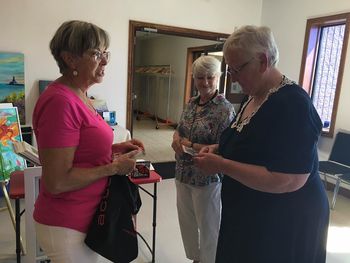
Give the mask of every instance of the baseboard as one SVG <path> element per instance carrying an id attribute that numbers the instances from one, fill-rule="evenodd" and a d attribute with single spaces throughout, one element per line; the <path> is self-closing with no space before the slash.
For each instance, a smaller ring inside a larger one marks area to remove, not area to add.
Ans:
<path id="1" fill-rule="evenodd" d="M 156 172 L 160 175 L 161 175 L 163 179 L 169 179 L 174 178 L 175 174 L 175 161 L 171 161 L 167 162 L 158 162 L 152 163 L 154 167 Z"/>

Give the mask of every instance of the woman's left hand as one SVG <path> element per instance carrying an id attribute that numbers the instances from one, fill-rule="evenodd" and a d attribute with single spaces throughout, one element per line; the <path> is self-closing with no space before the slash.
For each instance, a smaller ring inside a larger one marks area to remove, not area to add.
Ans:
<path id="1" fill-rule="evenodd" d="M 145 149 L 143 143 L 139 140 L 135 139 L 131 139 L 131 140 L 125 142 L 114 144 L 112 146 L 112 153 L 115 154 L 124 154 L 134 150 L 139 150 L 143 152 L 145 151 Z"/>
<path id="2" fill-rule="evenodd" d="M 224 159 L 222 156 L 216 154 L 210 153 L 205 153 L 201 152 L 193 158 L 194 164 L 196 166 L 203 172 L 208 175 L 210 175 L 215 174 L 221 172 L 220 170 L 221 164 Z"/>

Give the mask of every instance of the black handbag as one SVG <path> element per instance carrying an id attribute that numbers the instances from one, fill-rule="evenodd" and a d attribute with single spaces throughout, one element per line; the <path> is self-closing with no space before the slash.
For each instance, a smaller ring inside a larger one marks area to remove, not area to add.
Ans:
<path id="1" fill-rule="evenodd" d="M 141 206 L 141 202 L 138 187 L 129 180 L 128 177 L 116 175 L 110 177 L 104 194 L 94 216 L 85 239 L 87 246 L 97 253 L 113 262 L 124 263 L 130 262 L 136 258 L 138 254 L 137 232 L 136 231 L 131 216 L 137 214 Z"/>

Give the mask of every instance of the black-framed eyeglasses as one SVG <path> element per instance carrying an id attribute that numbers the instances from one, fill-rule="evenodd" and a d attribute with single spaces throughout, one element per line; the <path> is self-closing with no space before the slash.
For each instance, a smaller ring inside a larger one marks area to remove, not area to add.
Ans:
<path id="1" fill-rule="evenodd" d="M 242 64 L 235 69 L 235 68 L 228 67 L 227 71 L 226 72 L 230 75 L 234 76 L 239 74 L 249 63 L 251 63 L 254 58 L 253 56 L 251 59 L 250 59 L 246 62 Z"/>
<path id="2" fill-rule="evenodd" d="M 110 57 L 111 53 L 108 51 L 104 51 L 104 52 L 97 50 L 93 50 L 92 57 L 93 57 L 95 61 L 99 62 L 103 60 L 101 59 L 105 59 L 107 63 L 108 62 L 109 62 Z"/>

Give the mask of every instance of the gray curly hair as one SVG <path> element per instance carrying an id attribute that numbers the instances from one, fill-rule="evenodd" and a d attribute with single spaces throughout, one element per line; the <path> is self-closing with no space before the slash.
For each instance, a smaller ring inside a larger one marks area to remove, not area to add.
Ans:
<path id="1" fill-rule="evenodd" d="M 248 26 L 243 26 L 231 34 L 224 44 L 223 49 L 224 56 L 233 49 L 238 48 L 246 51 L 253 56 L 259 53 L 263 53 L 267 55 L 268 59 L 268 65 L 272 67 L 276 66 L 279 60 L 279 52 L 271 29 L 265 26 L 257 27 L 259 26 L 246 25 Z"/>
<path id="2" fill-rule="evenodd" d="M 220 69 L 221 63 L 219 60 L 212 56 L 205 55 L 198 58 L 193 62 L 192 67 L 192 73 L 193 77 L 195 77 L 201 75 L 209 74 L 212 75 L 219 74 L 221 73 Z"/>

